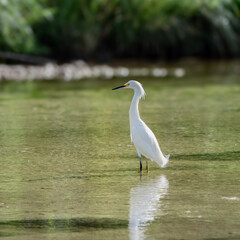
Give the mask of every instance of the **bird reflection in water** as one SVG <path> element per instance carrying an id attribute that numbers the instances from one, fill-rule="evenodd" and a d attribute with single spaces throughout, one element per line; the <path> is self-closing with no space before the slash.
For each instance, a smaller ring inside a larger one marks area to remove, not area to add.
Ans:
<path id="1" fill-rule="evenodd" d="M 146 182 L 140 181 L 137 187 L 132 188 L 130 192 L 130 200 L 129 223 L 129 235 L 131 240 L 145 239 L 145 235 L 146 227 L 152 223 L 156 217 L 163 215 L 163 211 L 162 210 L 164 206 L 162 200 L 166 196 L 168 192 L 169 184 L 167 179 L 165 175 L 161 175 L 154 179 L 147 179 Z"/>

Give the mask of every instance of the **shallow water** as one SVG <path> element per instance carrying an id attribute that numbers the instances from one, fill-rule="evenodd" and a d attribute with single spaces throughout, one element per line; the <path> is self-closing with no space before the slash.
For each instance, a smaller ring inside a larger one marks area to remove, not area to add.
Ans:
<path id="1" fill-rule="evenodd" d="M 90 80 L 70 83 L 56 81 L 12 83 L 2 83 L 0 87 L 0 160 L 1 167 L 0 176 L 0 238 L 13 239 L 150 239 L 240 239 L 240 180 L 239 176 L 240 166 L 240 107 L 239 103 L 240 81 L 237 76 L 214 75 L 202 76 L 193 78 L 177 79 L 171 78 L 159 80 L 155 79 L 140 79 L 144 86 L 147 94 L 146 100 L 140 102 L 140 110 L 142 118 L 154 132 L 164 153 L 171 154 L 170 162 L 166 169 L 159 169 L 154 162 L 150 162 L 150 173 L 144 172 L 142 177 L 138 174 L 139 166 L 136 151 L 130 142 L 128 116 L 128 111 L 132 94 L 130 90 L 111 91 L 110 89 L 127 81 L 123 79 L 107 80 Z"/>

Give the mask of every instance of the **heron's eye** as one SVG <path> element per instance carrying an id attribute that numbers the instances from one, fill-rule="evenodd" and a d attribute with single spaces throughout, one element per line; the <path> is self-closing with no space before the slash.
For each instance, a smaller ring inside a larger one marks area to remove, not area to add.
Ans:
<path id="1" fill-rule="evenodd" d="M 131 84 L 124 84 L 125 86 L 129 86 Z"/>

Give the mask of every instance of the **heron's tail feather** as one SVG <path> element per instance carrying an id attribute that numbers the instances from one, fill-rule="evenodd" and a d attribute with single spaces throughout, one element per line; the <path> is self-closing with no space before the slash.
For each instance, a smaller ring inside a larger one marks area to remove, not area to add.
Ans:
<path id="1" fill-rule="evenodd" d="M 166 167 L 169 161 L 170 155 L 171 154 L 169 154 L 165 156 L 163 154 L 159 154 L 161 155 L 155 160 L 156 162 L 159 166 L 159 167 L 164 168 Z"/>
<path id="2" fill-rule="evenodd" d="M 166 157 L 169 161 L 170 155 L 170 154 L 166 155 L 165 154 L 165 159 Z"/>

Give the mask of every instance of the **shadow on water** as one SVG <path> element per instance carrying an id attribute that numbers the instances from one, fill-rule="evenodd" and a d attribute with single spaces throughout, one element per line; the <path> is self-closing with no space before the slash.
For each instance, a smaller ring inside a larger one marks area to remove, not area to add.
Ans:
<path id="1" fill-rule="evenodd" d="M 228 152 L 214 153 L 192 154 L 179 154 L 171 155 L 171 157 L 170 161 L 174 161 L 176 160 L 182 161 L 180 160 L 189 161 L 239 161 L 240 159 L 240 151 L 226 151 Z M 80 175 L 66 176 L 52 177 L 51 180 L 77 179 L 83 179 L 88 180 L 92 178 L 105 178 L 120 177 L 124 177 L 123 172 L 127 177 L 128 175 L 127 171 L 128 172 L 137 172 L 137 168 L 121 168 L 117 169 L 107 170 L 100 169 L 102 170 L 95 170 L 91 172 L 87 175 Z M 43 181 L 47 181 L 50 179 L 48 178 L 38 178 L 34 179 L 19 179 L 18 182 L 28 182 Z M 150 171 L 159 171 L 158 167 L 153 166 Z M 184 169 L 190 169 L 193 167 L 191 166 L 186 166 L 185 164 Z M 195 166 L 194 165 L 194 169 L 199 168 L 204 168 L 203 164 L 201 167 Z M 7 182 L 10 180 L 5 180 L 1 182 Z M 170 162 L 169 167 L 171 167 L 171 162 Z M 166 169 L 169 170 L 170 168 Z M 178 168 L 180 168 L 179 165 Z"/>
<path id="2" fill-rule="evenodd" d="M 230 152 L 214 153 L 194 154 L 182 155 L 176 155 L 170 156 L 173 158 L 171 159 L 186 160 L 199 160 L 216 161 L 236 161 L 240 160 L 240 151 L 228 151 Z"/>
<path id="3" fill-rule="evenodd" d="M 141 239 L 145 238 L 146 227 L 154 221 L 155 217 L 159 217 L 159 216 L 163 215 L 163 210 L 164 206 L 161 200 L 168 194 L 169 183 L 165 175 L 161 175 L 154 179 L 149 179 L 145 182 L 140 181 L 139 185 L 130 189 L 130 198 L 129 221 L 129 238 L 133 240 Z"/>
<path id="4" fill-rule="evenodd" d="M 235 236 L 224 238 L 206 238 L 203 240 L 239 240 L 240 238 L 240 234 L 239 236 Z"/>
<path id="5" fill-rule="evenodd" d="M 171 157 L 170 161 L 181 160 L 188 161 L 239 161 L 240 159 L 240 151 L 227 151 L 229 152 L 214 153 L 192 154 L 179 154 L 171 155 Z M 105 178 L 118 177 L 116 176 L 123 177 L 122 173 L 126 173 L 126 176 L 128 176 L 127 172 L 135 172 L 138 170 L 135 168 L 118 168 L 120 169 L 104 170 L 96 170 L 92 171 L 89 175 L 78 175 L 68 176 L 54 177 L 50 178 L 53 180 L 76 179 L 86 179 L 88 180 L 92 178 Z M 48 178 L 40 178 L 36 179 L 24 179 L 18 181 L 20 182 L 26 182 L 45 181 L 50 179 Z M 159 168 L 154 166 L 151 169 L 151 171 L 159 170 Z M 186 169 L 192 168 L 192 166 L 184 166 L 185 170 Z M 4 180 L 6 181 L 1 181 L 4 182 L 8 182 L 8 180 Z M 194 166 L 195 170 L 198 166 Z M 170 167 L 171 165 L 171 161 L 169 165 Z M 204 166 L 200 167 L 203 168 Z"/>
<path id="6" fill-rule="evenodd" d="M 47 229 L 66 230 L 71 229 L 76 231 L 81 229 L 94 228 L 98 229 L 99 228 L 105 229 L 122 228 L 127 228 L 128 224 L 128 220 L 124 220 L 109 218 L 73 218 L 71 219 L 32 219 L 20 220 L 4 221 L 0 222 L 0 226 L 7 226 L 31 229 Z"/>
<path id="7" fill-rule="evenodd" d="M 40 230 L 43 231 L 49 230 L 60 231 L 73 231 L 78 232 L 93 229 L 120 229 L 129 228 L 129 235 L 130 239 L 144 239 L 147 228 L 155 219 L 155 218 L 163 215 L 164 206 L 162 200 L 168 193 L 169 183 L 165 175 L 161 175 L 151 180 L 148 175 L 144 179 L 140 176 L 140 180 L 136 187 L 130 188 L 129 215 L 129 220 L 125 220 L 114 218 L 81 218 L 59 219 L 30 219 L 18 220 L 0 221 L 0 227 L 4 229 L 5 226 L 5 231 L 0 231 L 0 237 L 12 236 L 18 233 L 13 232 L 9 229 L 14 228 L 15 230 L 26 229 L 36 231 Z"/>

